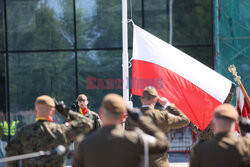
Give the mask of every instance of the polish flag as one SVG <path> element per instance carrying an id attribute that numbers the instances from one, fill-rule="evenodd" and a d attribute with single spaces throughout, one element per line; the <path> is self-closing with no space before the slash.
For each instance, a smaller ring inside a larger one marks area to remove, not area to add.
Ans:
<path id="1" fill-rule="evenodd" d="M 250 107 L 247 102 L 245 98 L 243 93 L 239 87 L 238 86 L 236 93 L 237 110 L 239 114 L 240 115 L 245 118 L 248 119 L 250 119 L 249 117 L 250 113 Z"/>
<path id="2" fill-rule="evenodd" d="M 157 90 L 159 95 L 167 98 L 170 102 L 175 104 L 178 108 L 182 110 L 187 117 L 197 126 L 202 130 L 205 129 L 212 119 L 214 108 L 223 103 L 226 99 L 230 92 L 234 91 L 234 85 L 231 81 L 179 50 L 172 46 L 135 25 L 134 26 L 133 47 L 132 70 L 132 79 L 131 92 L 132 94 L 141 96 L 143 89 L 147 86 L 154 86 Z"/>

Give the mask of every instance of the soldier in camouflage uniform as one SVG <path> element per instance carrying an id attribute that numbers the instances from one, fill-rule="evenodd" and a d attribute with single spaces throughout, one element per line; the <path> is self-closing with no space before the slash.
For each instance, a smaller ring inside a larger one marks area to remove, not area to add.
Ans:
<path id="1" fill-rule="evenodd" d="M 78 104 L 73 104 L 71 108 L 72 111 L 76 111 L 82 114 L 83 116 L 88 118 L 92 120 L 93 122 L 93 128 L 90 132 L 90 133 L 100 128 L 101 126 L 101 121 L 99 115 L 93 111 L 92 111 L 87 107 L 88 103 L 88 100 L 86 95 L 82 94 L 80 94 L 77 98 L 76 103 Z"/>
<path id="2" fill-rule="evenodd" d="M 55 148 L 59 145 L 65 146 L 67 150 L 71 144 L 76 138 L 80 134 L 84 133 L 85 134 L 91 130 L 92 126 L 92 121 L 78 113 L 72 111 L 67 109 L 63 102 L 55 103 L 53 99 L 48 96 L 44 95 L 38 97 L 35 102 L 36 123 L 31 124 L 19 129 L 14 137 L 10 142 L 6 148 L 6 157 L 35 152 L 42 150 L 51 150 Z M 22 161 L 22 166 L 29 167 L 63 167 L 65 162 L 66 157 L 66 153 L 62 155 L 53 155 L 49 157 L 44 157 L 37 159 L 27 159 Z M 58 111 L 58 112 L 68 120 L 68 122 L 64 124 L 57 124 L 53 123 L 53 118 L 55 111 L 55 107 Z M 7 162 L 7 167 L 18 167 L 19 165 L 18 161 Z"/>

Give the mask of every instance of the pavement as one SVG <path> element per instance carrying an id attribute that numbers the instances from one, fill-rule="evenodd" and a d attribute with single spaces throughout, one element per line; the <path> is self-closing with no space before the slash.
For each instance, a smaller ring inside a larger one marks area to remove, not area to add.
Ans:
<path id="1" fill-rule="evenodd" d="M 189 165 L 188 160 L 189 162 L 189 154 L 183 153 L 169 153 L 169 155 L 170 167 L 188 167 Z M 71 158 L 68 158 L 66 163 L 66 167 L 71 167 Z"/>
<path id="2" fill-rule="evenodd" d="M 169 153 L 169 155 L 170 167 L 188 167 L 189 155 L 185 153 Z M 71 157 L 69 157 L 66 162 L 66 166 L 64 167 L 71 167 Z M 2 163 L 0 163 L 0 167 L 6 167 L 6 165 Z"/>

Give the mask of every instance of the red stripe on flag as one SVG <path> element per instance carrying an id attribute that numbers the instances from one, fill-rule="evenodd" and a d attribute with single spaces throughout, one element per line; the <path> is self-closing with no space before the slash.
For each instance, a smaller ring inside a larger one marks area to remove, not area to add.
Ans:
<path id="1" fill-rule="evenodd" d="M 218 100 L 214 98 L 210 95 L 200 88 L 176 73 L 161 66 L 148 62 L 134 59 L 132 62 L 132 79 L 131 92 L 132 94 L 141 96 L 142 92 L 145 87 L 150 85 L 156 87 L 158 92 L 159 96 L 163 96 L 167 98 L 171 102 L 175 104 L 178 108 L 182 110 L 187 117 L 202 130 L 205 129 L 212 119 L 213 113 L 214 108 L 221 104 Z"/>

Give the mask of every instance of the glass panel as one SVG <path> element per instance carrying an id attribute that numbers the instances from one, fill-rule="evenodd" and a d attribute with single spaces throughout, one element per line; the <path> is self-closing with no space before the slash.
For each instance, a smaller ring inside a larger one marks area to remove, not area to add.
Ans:
<path id="1" fill-rule="evenodd" d="M 122 19 L 121 1 L 113 0 L 76 0 L 77 23 L 77 32 L 78 48 L 96 48 L 117 47 L 121 47 L 122 39 L 122 34 L 121 17 Z"/>
<path id="2" fill-rule="evenodd" d="M 163 40 L 168 41 L 169 32 L 169 27 L 168 8 L 168 1 L 164 0 L 158 0 L 157 3 L 153 0 L 146 0 L 148 1 L 144 1 L 144 20 L 145 30 L 162 39 Z"/>
<path id="3" fill-rule="evenodd" d="M 0 52 L 0 86 L 1 84 L 0 89 L 0 113 L 4 112 L 5 104 L 4 106 L 5 102 L 5 67 L 4 58 L 4 54 L 1 54 Z"/>
<path id="4" fill-rule="evenodd" d="M 174 0 L 173 3 L 173 45 L 206 45 L 212 43 L 212 33 L 211 12 L 211 0 L 206 1 L 194 0 Z M 160 38 L 168 42 L 169 40 L 169 1 L 161 0 L 156 3 L 152 0 L 146 0 L 145 3 L 145 29 Z"/>
<path id="5" fill-rule="evenodd" d="M 89 104 L 88 107 L 92 110 L 97 112 L 100 105 L 103 97 L 108 93 L 117 93 L 122 95 L 122 55 L 121 57 L 122 52 L 120 51 L 96 51 L 82 52 L 78 52 L 78 66 L 79 74 L 78 72 L 79 86 L 79 93 L 83 93 L 87 95 L 89 100 Z"/>
<path id="6" fill-rule="evenodd" d="M 75 97 L 75 56 L 73 52 L 59 52 L 55 53 L 29 53 L 9 54 L 9 76 L 10 82 L 10 104 L 11 120 L 19 120 L 19 125 L 18 127 L 35 121 L 34 106 L 34 102 L 37 96 L 44 94 L 50 95 L 51 97 L 55 97 L 60 100 L 64 100 L 65 104 L 70 107 L 71 102 Z M 55 121 L 58 122 L 62 121 L 60 117 L 55 117 Z"/>
<path id="7" fill-rule="evenodd" d="M 212 44 L 212 24 L 211 19 L 212 13 L 211 4 L 211 0 L 202 1 L 198 0 L 174 0 L 173 7 L 173 44 L 176 45 L 203 45 Z"/>
<path id="8" fill-rule="evenodd" d="M 8 41 L 10 50 L 39 50 L 43 49 L 47 50 L 56 49 L 72 49 L 74 45 L 74 38 L 73 31 L 74 33 L 73 22 L 73 1 L 65 0 L 55 0 L 51 1 L 47 0 L 35 0 L 31 1 L 23 0 L 14 1 L 10 0 L 7 0 L 8 30 Z"/>
<path id="9" fill-rule="evenodd" d="M 181 50 L 190 56 L 191 56 L 197 60 L 213 69 L 213 53 L 212 46 L 210 47 L 192 47 L 178 48 Z"/>
<path id="10" fill-rule="evenodd" d="M 0 0 L 0 51 L 5 49 L 5 38 L 4 23 L 4 10 L 3 6 L 4 8 L 3 0 Z"/>
<path id="11" fill-rule="evenodd" d="M 7 141 L 8 134 L 4 133 L 3 129 L 4 125 L 5 122 L 5 124 L 7 123 L 6 120 L 4 108 L 5 100 L 5 83 L 5 79 L 4 66 L 5 68 L 4 59 L 4 55 L 2 54 L 0 54 L 0 85 L 0 158 L 4 157 L 5 155 L 5 149 L 4 149 L 7 143 L 6 141 Z"/>
<path id="12" fill-rule="evenodd" d="M 132 19 L 135 24 L 141 27 L 142 27 L 142 1 L 140 0 L 128 0 L 128 17 L 130 20 L 131 16 L 131 6 L 132 8 Z M 129 23 L 128 26 L 128 46 L 131 47 L 132 47 L 133 43 L 133 28 L 132 23 Z M 132 7 L 130 3 L 132 2 Z"/>

